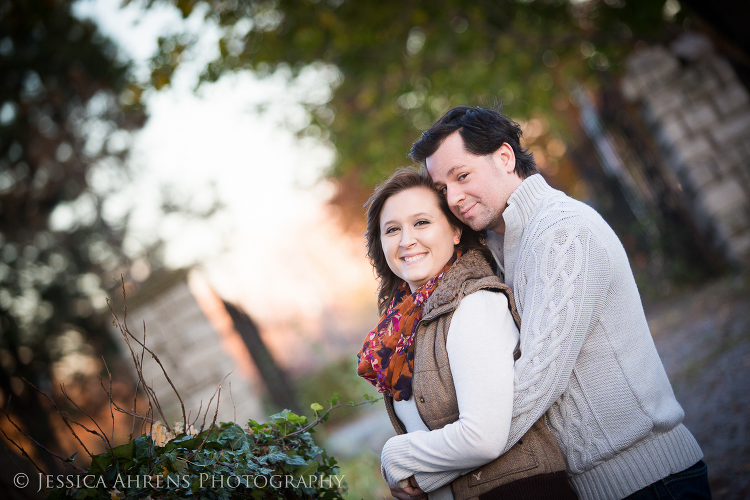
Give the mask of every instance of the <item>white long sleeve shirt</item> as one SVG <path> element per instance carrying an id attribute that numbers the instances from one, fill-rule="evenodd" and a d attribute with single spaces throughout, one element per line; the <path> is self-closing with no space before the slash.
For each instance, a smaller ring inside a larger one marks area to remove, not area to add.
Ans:
<path id="1" fill-rule="evenodd" d="M 381 462 L 388 478 L 395 484 L 414 475 L 422 490 L 430 492 L 430 500 L 453 499 L 448 483 L 455 478 L 497 458 L 506 446 L 512 414 L 514 367 L 513 353 L 519 340 L 519 333 L 508 308 L 505 294 L 482 290 L 465 297 L 454 312 L 447 338 L 447 351 L 460 414 L 458 420 L 438 430 L 429 431 L 421 419 L 413 399 L 394 402 L 394 409 L 408 433 L 391 438 L 383 448 Z"/>

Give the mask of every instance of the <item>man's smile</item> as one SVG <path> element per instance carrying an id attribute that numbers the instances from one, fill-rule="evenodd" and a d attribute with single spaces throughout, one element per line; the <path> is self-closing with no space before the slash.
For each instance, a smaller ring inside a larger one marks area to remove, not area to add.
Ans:
<path id="1" fill-rule="evenodd" d="M 462 218 L 468 218 L 472 216 L 478 203 L 474 203 L 465 209 L 460 209 L 461 214 Z"/>

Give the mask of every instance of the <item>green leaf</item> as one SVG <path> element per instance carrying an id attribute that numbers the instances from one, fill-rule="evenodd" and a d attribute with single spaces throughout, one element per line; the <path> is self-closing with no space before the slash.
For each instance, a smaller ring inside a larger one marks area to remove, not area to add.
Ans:
<path id="1" fill-rule="evenodd" d="M 275 451 L 264 456 L 258 457 L 260 461 L 261 457 L 267 463 L 273 464 L 279 462 L 286 461 L 287 455 L 281 452 Z"/>
<path id="2" fill-rule="evenodd" d="M 341 396 L 336 392 L 334 392 L 331 399 L 331 402 L 334 406 L 338 404 L 341 398 Z"/>
<path id="3" fill-rule="evenodd" d="M 104 473 L 111 464 L 112 457 L 105 454 L 103 455 L 98 455 L 93 457 L 90 466 L 90 471 L 95 474 Z"/>
<path id="4" fill-rule="evenodd" d="M 319 465 L 318 460 L 313 460 L 305 462 L 306 465 L 296 470 L 295 473 L 298 477 L 304 477 L 312 475 L 316 473 L 318 469 Z"/>
<path id="5" fill-rule="evenodd" d="M 111 450 L 113 456 L 119 459 L 132 459 L 134 456 L 135 447 L 135 443 L 142 437 L 137 439 L 126 444 L 116 447 Z"/>
<path id="6" fill-rule="evenodd" d="M 322 405 L 321 405 L 318 403 L 312 403 L 310 406 L 311 409 L 316 412 L 322 411 L 323 409 Z"/>
<path id="7" fill-rule="evenodd" d="M 180 459 L 176 459 L 173 463 L 173 465 L 176 471 L 180 476 L 185 476 L 188 472 L 188 465 L 186 461 Z"/>
<path id="8" fill-rule="evenodd" d="M 219 443 L 228 447 L 232 450 L 242 450 L 249 447 L 249 441 L 247 433 L 237 425 L 232 425 L 232 426 L 221 432 L 217 441 Z"/>
<path id="9" fill-rule="evenodd" d="M 302 457 L 298 455 L 285 455 L 285 460 L 284 458 L 285 463 L 289 464 L 290 465 L 307 465 L 307 461 Z"/>
<path id="10" fill-rule="evenodd" d="M 134 459 L 139 460 L 145 458 L 154 454 L 154 447 L 150 437 L 146 436 L 142 436 L 137 438 L 129 444 L 134 445 Z M 128 458 L 133 458 L 132 451 L 131 454 Z"/>
<path id="11" fill-rule="evenodd" d="M 203 440 L 203 438 L 195 436 L 190 436 L 186 435 L 168 442 L 165 446 L 165 450 L 171 450 L 177 448 L 193 449 L 197 448 Z"/>
<path id="12" fill-rule="evenodd" d="M 284 410 L 284 411 L 274 414 L 269 417 L 270 420 L 276 422 L 283 421 L 287 418 L 284 412 L 288 410 Z"/>

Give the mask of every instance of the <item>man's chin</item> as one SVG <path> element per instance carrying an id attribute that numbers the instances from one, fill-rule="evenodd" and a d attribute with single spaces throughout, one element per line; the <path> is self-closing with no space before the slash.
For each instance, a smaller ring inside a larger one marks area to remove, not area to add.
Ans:
<path id="1" fill-rule="evenodd" d="M 483 231 L 487 229 L 489 229 L 488 228 L 487 224 L 482 223 L 482 221 L 473 220 L 471 221 L 465 221 L 465 224 L 475 231 Z"/>
<path id="2" fill-rule="evenodd" d="M 481 220 L 477 217 L 473 217 L 469 219 L 467 219 L 460 214 L 456 214 L 454 211 L 454 215 L 463 223 L 470 228 L 475 231 L 482 231 L 488 229 L 489 225 L 486 221 Z"/>

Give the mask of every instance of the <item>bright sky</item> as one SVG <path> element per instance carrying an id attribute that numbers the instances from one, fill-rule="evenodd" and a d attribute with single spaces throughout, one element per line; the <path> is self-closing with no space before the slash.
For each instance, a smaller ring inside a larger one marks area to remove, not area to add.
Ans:
<path id="1" fill-rule="evenodd" d="M 135 60 L 140 75 L 147 71 L 146 62 L 156 48 L 156 39 L 185 26 L 202 35 L 195 61 L 179 71 L 172 88 L 145 96 L 150 118 L 145 128 L 134 138 L 132 161 L 138 180 L 112 199 L 109 208 L 115 212 L 134 203 L 133 234 L 127 244 L 134 247 L 158 234 L 167 240 L 167 263 L 177 268 L 198 261 L 207 272 L 209 281 L 224 298 L 241 303 L 257 319 L 270 321 L 275 314 L 319 319 L 339 301 L 354 299 L 360 306 L 375 309 L 375 284 L 361 238 L 343 235 L 325 206 L 333 187 L 319 178 L 335 156 L 330 148 L 314 140 L 300 141 L 280 123 L 279 114 L 292 123 L 304 123 L 305 114 L 295 100 L 301 96 L 325 98 L 329 93 L 330 70 L 310 70 L 299 86 L 289 89 L 282 79 L 257 80 L 251 73 L 230 75 L 193 93 L 198 69 L 215 55 L 216 31 L 203 24 L 201 15 L 193 15 L 185 23 L 173 9 L 155 8 L 145 13 L 135 4 L 120 10 L 120 0 L 82 0 L 75 5 L 77 15 L 94 19 L 106 35 L 117 42 L 126 56 Z M 157 219 L 160 188 L 165 185 L 195 207 L 205 206 L 210 202 L 213 184 L 219 200 L 227 207 L 219 215 L 205 222 L 190 222 L 178 215 Z M 274 112 L 259 116 L 256 105 L 271 102 Z"/>

